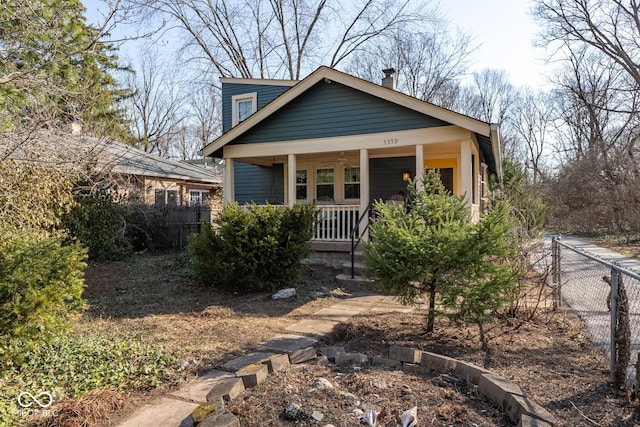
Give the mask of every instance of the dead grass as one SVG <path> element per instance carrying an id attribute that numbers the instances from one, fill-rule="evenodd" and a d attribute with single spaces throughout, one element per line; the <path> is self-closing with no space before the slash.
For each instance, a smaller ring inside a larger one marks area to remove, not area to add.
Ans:
<path id="1" fill-rule="evenodd" d="M 337 290 L 335 270 L 323 267 L 306 268 L 295 299 L 274 301 L 269 294 L 237 295 L 196 286 L 187 276 L 180 256 L 173 254 L 142 255 L 128 262 L 90 266 L 87 276 L 88 287 L 86 293 L 91 308 L 76 324 L 82 332 L 117 332 L 150 343 L 161 345 L 178 356 L 191 374 L 218 367 L 232 358 L 251 350 L 291 324 L 360 290 L 356 289 Z M 556 415 L 560 426 L 594 426 L 587 418 L 602 426 L 635 426 L 633 419 L 635 406 L 614 395 L 609 381 L 608 364 L 601 351 L 593 347 L 581 320 L 567 308 L 552 312 L 548 303 L 542 304 L 533 320 L 526 322 L 525 309 L 535 300 L 519 306 L 516 317 L 498 317 L 484 327 L 488 348 L 483 352 L 477 325 L 453 325 L 439 318 L 434 334 L 424 334 L 424 314 L 365 314 L 339 326 L 322 344 L 341 344 L 351 351 L 365 352 L 370 356 L 383 355 L 391 344 L 438 352 L 486 367 L 518 383 L 539 403 Z M 333 413 L 336 425 L 354 426 L 353 417 L 344 415 L 350 404 L 343 394 L 314 395 L 308 391 L 310 380 L 325 375 L 344 391 L 367 397 L 367 402 L 387 411 L 387 420 L 393 420 L 401 409 L 411 402 L 395 391 L 403 384 L 408 384 L 414 392 L 426 425 L 509 425 L 502 412 L 481 399 L 474 391 L 441 377 L 422 377 L 397 371 L 371 370 L 343 372 L 339 381 L 335 379 L 338 373 L 323 367 L 305 365 L 276 376 L 244 396 L 235 406 L 243 426 L 292 425 L 279 418 L 285 404 L 300 396 L 315 405 L 327 405 L 327 423 Z M 131 410 L 174 384 L 169 384 L 150 395 L 133 395 Z M 383 382 L 389 387 L 384 391 L 375 386 Z M 118 416 L 126 416 L 126 410 L 118 409 Z M 537 294 L 533 289 L 528 298 Z"/>
<path id="2" fill-rule="evenodd" d="M 56 403 L 54 411 L 40 411 L 37 416 L 31 418 L 28 422 L 44 427 L 86 427 L 107 420 L 115 413 L 121 410 L 126 406 L 127 400 L 127 394 L 121 390 L 114 388 L 101 388 L 85 394 L 79 398 L 67 399 Z"/>

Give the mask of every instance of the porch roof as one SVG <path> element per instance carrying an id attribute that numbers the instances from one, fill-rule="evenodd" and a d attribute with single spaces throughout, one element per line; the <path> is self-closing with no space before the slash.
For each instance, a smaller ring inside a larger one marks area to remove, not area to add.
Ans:
<path id="1" fill-rule="evenodd" d="M 322 66 L 307 77 L 294 85 L 274 100 L 222 135 L 203 149 L 203 156 L 222 157 L 222 148 L 236 139 L 304 93 L 320 81 L 334 81 L 352 88 L 443 121 L 470 131 L 474 133 L 490 171 L 500 176 L 500 166 L 501 162 L 498 126 L 484 122 L 442 107 L 437 106 L 402 93 L 361 79 L 325 66 Z"/>

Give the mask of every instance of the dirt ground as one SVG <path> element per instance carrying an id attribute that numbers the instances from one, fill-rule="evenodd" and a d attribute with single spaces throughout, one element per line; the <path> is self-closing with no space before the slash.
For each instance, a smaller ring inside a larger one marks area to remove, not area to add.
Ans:
<path id="1" fill-rule="evenodd" d="M 634 426 L 636 403 L 615 395 L 609 380 L 608 362 L 600 350 L 593 347 L 582 321 L 567 307 L 554 311 L 547 302 L 538 305 L 532 320 L 525 320 L 532 314 L 538 294 L 535 288 L 528 298 L 523 297 L 513 316 L 498 316 L 484 327 L 487 348 L 483 350 L 478 327 L 474 325 L 453 325 L 443 318 L 437 319 L 435 333 L 424 334 L 424 313 L 402 314 L 364 314 L 340 325 L 320 345 L 342 345 L 349 351 L 363 352 L 370 356 L 384 356 L 391 344 L 436 352 L 478 364 L 514 381 L 525 389 L 532 398 L 554 414 L 560 426 Z M 273 301 L 268 293 L 242 296 L 197 286 L 186 276 L 183 258 L 175 254 L 141 255 L 127 262 L 91 265 L 87 272 L 89 310 L 76 324 L 81 331 L 118 331 L 146 342 L 158 344 L 179 356 L 190 375 L 220 366 L 230 359 L 248 351 L 307 315 L 364 289 L 340 289 L 335 280 L 336 270 L 319 266 L 305 267 L 295 299 Z M 318 365 L 298 365 L 278 374 L 233 402 L 231 410 L 240 416 L 242 426 L 317 425 L 353 426 L 359 423 L 360 412 L 369 409 L 380 412 L 378 426 L 395 425 L 403 410 L 417 405 L 420 425 L 449 426 L 505 426 L 512 425 L 503 412 L 477 394 L 476 390 L 447 376 L 422 376 L 384 369 L 347 369 L 342 371 Z M 146 400 L 151 399 L 180 384 L 173 382 L 151 393 L 130 396 L 129 405 L 110 420 L 117 420 Z M 293 403 L 301 408 L 296 420 L 285 420 L 284 411 Z M 326 378 L 333 388 L 320 390 L 313 383 L 319 378 Z M 310 416 L 314 413 L 323 415 L 321 422 Z"/>

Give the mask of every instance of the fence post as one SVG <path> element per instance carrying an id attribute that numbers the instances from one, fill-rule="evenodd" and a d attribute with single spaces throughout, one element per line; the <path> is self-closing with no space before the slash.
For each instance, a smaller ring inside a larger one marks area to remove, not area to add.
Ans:
<path id="1" fill-rule="evenodd" d="M 618 299 L 618 273 L 614 267 L 611 267 L 611 275 L 610 304 L 611 309 L 610 312 L 611 323 L 610 342 L 610 368 L 611 380 L 615 381 L 615 376 L 617 360 L 617 342 L 616 338 L 617 332 L 617 321 Z"/>

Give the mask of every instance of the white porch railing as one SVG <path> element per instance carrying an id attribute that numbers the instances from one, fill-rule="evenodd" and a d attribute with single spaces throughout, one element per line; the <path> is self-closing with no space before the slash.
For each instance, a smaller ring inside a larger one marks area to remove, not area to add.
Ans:
<path id="1" fill-rule="evenodd" d="M 358 219 L 360 205 L 315 205 L 318 210 L 318 219 L 315 232 L 314 240 L 341 241 L 351 241 L 350 232 Z"/>

